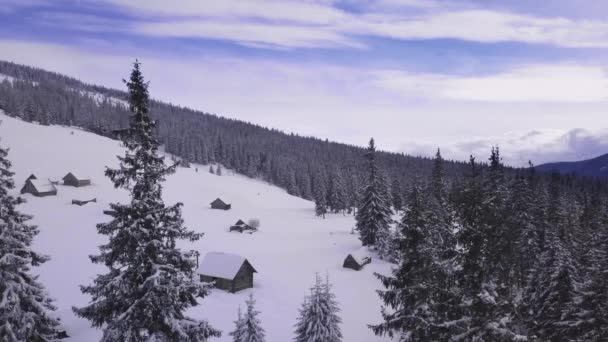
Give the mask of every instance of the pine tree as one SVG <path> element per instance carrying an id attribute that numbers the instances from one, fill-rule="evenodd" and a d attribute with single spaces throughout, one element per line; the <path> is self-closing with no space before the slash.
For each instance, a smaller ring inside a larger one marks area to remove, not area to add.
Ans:
<path id="1" fill-rule="evenodd" d="M 210 165 L 209 169 L 209 173 L 214 174 L 215 174 L 214 170 L 212 165 Z"/>
<path id="2" fill-rule="evenodd" d="M 454 289 L 444 287 L 446 282 L 441 282 L 446 277 L 440 261 L 433 255 L 434 249 L 432 244 L 433 224 L 433 213 L 429 211 L 428 201 L 422 190 L 418 184 L 414 184 L 405 207 L 403 215 L 398 227 L 398 247 L 401 257 L 399 266 L 394 268 L 391 276 L 375 274 L 386 289 L 378 292 L 385 305 L 381 311 L 385 322 L 370 327 L 376 335 L 387 335 L 391 337 L 398 337 L 399 341 L 447 340 L 451 333 L 451 327 L 457 326 L 450 321 L 451 316 L 444 312 L 444 306 L 455 306 L 455 300 L 458 296 L 448 292 Z"/>
<path id="3" fill-rule="evenodd" d="M 346 200 L 346 193 L 341 173 L 338 171 L 333 171 L 329 180 L 329 187 L 328 191 L 327 198 L 328 205 L 332 210 L 335 213 L 345 210 L 347 205 Z"/>
<path id="4" fill-rule="evenodd" d="M 239 342 L 265 342 L 265 332 L 261 325 L 261 320 L 257 317 L 260 312 L 255 309 L 255 304 L 256 302 L 253 297 L 253 294 L 250 294 L 249 298 L 246 302 L 247 310 L 243 318 L 242 324 L 243 326 Z"/>
<path id="5" fill-rule="evenodd" d="M 341 319 L 338 314 L 340 310 L 336 301 L 335 296 L 331 290 L 331 286 L 328 277 L 323 284 L 317 273 L 315 284 L 311 289 L 311 294 L 304 299 L 295 328 L 296 328 L 294 342 L 338 342 L 342 341 L 342 335 L 340 327 Z"/>
<path id="6" fill-rule="evenodd" d="M 222 174 L 222 169 L 221 164 L 218 164 L 216 170 L 216 175 L 221 176 Z"/>
<path id="7" fill-rule="evenodd" d="M 325 181 L 320 172 L 315 179 L 314 193 L 315 205 L 315 212 L 316 216 L 320 216 L 324 218 L 326 213 L 328 212 L 326 198 L 326 194 L 327 192 L 325 186 Z"/>
<path id="8" fill-rule="evenodd" d="M 376 162 L 374 139 L 372 137 L 365 156 L 367 163 L 367 177 L 366 182 L 361 191 L 361 199 L 358 211 L 356 215 L 356 229 L 358 230 L 363 246 L 375 246 L 378 231 L 382 229 L 388 229 L 391 222 L 391 217 L 392 213 L 388 196 L 388 187 L 385 179 L 381 173 Z"/>
<path id="9" fill-rule="evenodd" d="M 73 309 L 76 314 L 91 321 L 94 327 L 104 327 L 102 341 L 183 341 L 202 342 L 220 336 L 220 332 L 210 327 L 206 321 L 198 321 L 183 315 L 187 308 L 197 305 L 197 299 L 208 295 L 209 285 L 196 282 L 191 278 L 194 266 L 193 251 L 183 252 L 175 246 L 178 240 L 196 241 L 203 235 L 187 230 L 181 216 L 181 202 L 167 208 L 162 199 L 162 182 L 168 174 L 175 172 L 176 165 L 166 167 L 163 157 L 158 155 L 159 142 L 154 138 L 155 123 L 148 115 L 148 85 L 144 82 L 139 62 L 135 62 L 130 80 L 125 82 L 129 90 L 129 101 L 132 114 L 129 132 L 123 139 L 126 150 L 125 157 L 118 157 L 121 163 L 120 169 L 107 169 L 106 174 L 117 188 L 124 188 L 130 191 L 131 199 L 129 204 L 110 204 L 114 213 L 112 222 L 97 224 L 98 233 L 109 236 L 108 243 L 100 247 L 100 255 L 91 256 L 92 262 L 103 264 L 110 269 L 108 273 L 97 276 L 92 285 L 81 287 L 82 292 L 92 296 L 92 302 L 87 306 Z"/>
<path id="10" fill-rule="evenodd" d="M 228 334 L 233 337 L 233 342 L 241 342 L 243 338 L 244 334 L 245 325 L 240 306 L 239 306 L 237 319 L 238 320 L 234 321 L 235 325 L 235 329 L 231 332 Z"/>
<path id="11" fill-rule="evenodd" d="M 391 192 L 392 204 L 395 211 L 399 211 L 402 210 L 403 206 L 403 200 L 402 189 L 401 184 L 398 178 L 395 178 L 392 183 L 391 188 Z"/>
<path id="12" fill-rule="evenodd" d="M 553 231 L 548 239 L 549 247 L 541 258 L 542 271 L 540 277 L 538 296 L 533 303 L 533 325 L 531 329 L 537 339 L 544 341 L 569 341 L 576 340 L 581 334 L 580 327 L 581 323 L 580 318 L 576 316 L 578 302 L 580 298 L 577 270 L 573 262 L 573 257 L 558 236 Z"/>
<path id="13" fill-rule="evenodd" d="M 487 176 L 481 178 L 473 158 L 471 158 L 472 176 L 460 195 L 462 197 L 459 204 L 462 227 L 457 236 L 463 252 L 460 256 L 461 269 L 458 281 L 463 290 L 462 309 L 467 320 L 462 332 L 456 340 L 489 340 L 506 341 L 521 340 L 525 338 L 520 332 L 514 305 L 514 293 L 511 284 L 514 264 L 512 255 L 514 240 L 507 224 L 505 204 L 507 198 L 503 170 L 498 149 L 493 147 Z"/>
<path id="14" fill-rule="evenodd" d="M 56 337 L 59 324 L 58 320 L 51 316 L 50 312 L 56 310 L 44 287 L 31 272 L 31 267 L 39 266 L 50 259 L 32 250 L 31 245 L 38 232 L 37 227 L 26 223 L 32 218 L 18 211 L 18 206 L 24 202 L 23 198 L 13 196 L 8 193 L 15 187 L 12 178 L 14 174 L 10 171 L 11 163 L 7 158 L 8 150 L 0 148 L 0 340 L 8 342 L 31 341 L 49 341 Z"/>

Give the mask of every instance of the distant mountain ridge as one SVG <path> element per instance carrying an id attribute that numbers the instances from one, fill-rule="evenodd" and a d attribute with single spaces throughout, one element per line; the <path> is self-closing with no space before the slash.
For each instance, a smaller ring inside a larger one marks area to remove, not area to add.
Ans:
<path id="1" fill-rule="evenodd" d="M 598 157 L 586 160 L 571 162 L 560 162 L 548 163 L 536 166 L 536 169 L 543 172 L 557 172 L 561 174 L 574 174 L 582 176 L 601 178 L 608 178 L 608 153 L 607 153 Z"/>

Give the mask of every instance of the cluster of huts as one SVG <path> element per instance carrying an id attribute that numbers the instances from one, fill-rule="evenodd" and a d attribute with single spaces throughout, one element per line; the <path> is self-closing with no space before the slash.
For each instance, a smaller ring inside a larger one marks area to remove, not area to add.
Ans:
<path id="1" fill-rule="evenodd" d="M 201 282 L 213 283 L 215 287 L 232 293 L 245 289 L 253 287 L 253 281 L 254 273 L 258 272 L 246 258 L 235 254 L 219 252 L 209 252 L 199 265 L 197 256 L 197 271 Z M 343 263 L 343 267 L 357 271 L 361 270 L 372 261 L 371 257 L 361 253 L 352 253 L 347 255 Z M 252 232 L 258 229 L 240 219 L 234 225 L 230 226 L 229 231 L 246 232 Z M 210 203 L 211 209 L 226 210 L 231 210 L 231 204 L 224 202 L 222 199 L 218 198 Z"/>
<path id="2" fill-rule="evenodd" d="M 21 190 L 21 194 L 25 194 L 28 193 L 38 197 L 54 196 L 57 195 L 57 186 L 60 182 L 57 180 L 49 179 L 45 180 L 39 179 L 32 173 L 26 180 L 24 185 Z M 91 181 L 89 178 L 78 176 L 71 172 L 62 178 L 62 184 L 66 186 L 81 187 L 91 185 Z"/>

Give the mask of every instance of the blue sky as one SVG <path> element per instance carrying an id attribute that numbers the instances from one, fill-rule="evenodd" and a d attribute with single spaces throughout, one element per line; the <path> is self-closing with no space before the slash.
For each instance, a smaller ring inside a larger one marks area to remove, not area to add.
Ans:
<path id="1" fill-rule="evenodd" d="M 290 131 L 361 145 L 373 134 L 383 149 L 427 155 L 440 146 L 448 157 L 462 159 L 471 153 L 484 156 L 492 144 L 500 144 L 508 164 L 523 165 L 529 158 L 538 163 L 550 160 L 574 160 L 608 152 L 608 76 L 604 61 L 608 60 L 608 5 L 607 1 L 389 0 L 301 0 L 143 1 L 133 0 L 0 0 L 0 58 L 65 73 L 90 82 L 119 88 L 135 57 L 141 60 L 155 98 Z"/>

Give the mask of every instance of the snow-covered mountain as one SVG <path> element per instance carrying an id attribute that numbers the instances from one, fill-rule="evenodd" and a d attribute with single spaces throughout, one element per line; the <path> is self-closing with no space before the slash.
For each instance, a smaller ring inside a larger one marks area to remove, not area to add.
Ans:
<path id="1" fill-rule="evenodd" d="M 210 174 L 207 166 L 193 164 L 191 169 L 181 168 L 165 182 L 164 196 L 167 203 L 184 202 L 183 215 L 188 227 L 205 235 L 200 241 L 185 247 L 199 250 L 202 256 L 211 251 L 231 252 L 246 257 L 256 269 L 253 288 L 232 294 L 217 289 L 188 314 L 207 319 L 215 327 L 224 331 L 219 341 L 231 341 L 228 332 L 232 330 L 238 307 L 243 305 L 248 294 L 254 292 L 269 341 L 288 341 L 292 339 L 298 308 L 314 281 L 316 272 L 329 275 L 342 310 L 344 341 L 353 342 L 383 341 L 388 340 L 374 336 L 367 324 L 380 322 L 380 301 L 375 292 L 381 285 L 372 272 L 389 273 L 391 265 L 376 259 L 359 272 L 342 268 L 342 263 L 347 254 L 364 252 L 356 235 L 350 234 L 355 222 L 351 216 L 333 215 L 321 220 L 313 215 L 313 203 L 287 194 L 284 190 L 261 181 L 226 172 L 221 176 Z M 91 177 L 93 186 L 78 188 L 58 186 L 58 196 L 39 198 L 26 195 L 27 203 L 20 208 L 25 213 L 34 215 L 33 223 L 39 226 L 40 233 L 35 240 L 34 249 L 52 256 L 52 260 L 34 270 L 56 300 L 57 312 L 70 337 L 67 341 L 94 341 L 102 332 L 91 327 L 88 321 L 75 317 L 70 307 L 84 305 L 90 298 L 80 293 L 79 285 L 89 284 L 95 275 L 106 270 L 90 262 L 88 255 L 97 254 L 104 237 L 97 234 L 95 224 L 109 220 L 103 213 L 110 202 L 125 201 L 128 197 L 124 190 L 116 190 L 104 175 L 105 166 L 117 166 L 116 155 L 123 153 L 118 142 L 71 127 L 43 126 L 24 122 L 0 113 L 0 145 L 9 147 L 18 190 L 32 172 L 40 179 L 57 179 L 70 172 Z M 239 219 L 246 220 L 257 217 L 261 223 L 260 231 L 254 234 L 228 233 L 228 227 Z M 232 204 L 232 211 L 211 210 L 208 204 L 218 196 Z M 73 199 L 86 200 L 96 198 L 98 202 L 80 206 L 70 205 Z"/>

